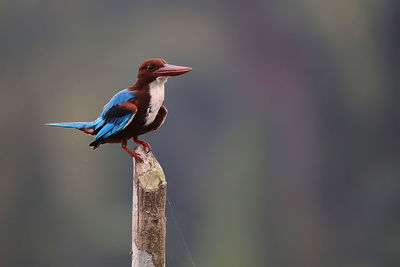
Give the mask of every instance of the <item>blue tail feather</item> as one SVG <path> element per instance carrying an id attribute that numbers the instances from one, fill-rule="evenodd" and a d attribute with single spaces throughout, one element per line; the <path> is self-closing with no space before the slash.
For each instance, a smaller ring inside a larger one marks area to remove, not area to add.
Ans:
<path id="1" fill-rule="evenodd" d="M 92 122 L 77 122 L 59 123 L 49 123 L 45 125 L 51 126 L 68 128 L 83 129 L 85 129 L 94 128 L 96 124 L 96 121 Z"/>

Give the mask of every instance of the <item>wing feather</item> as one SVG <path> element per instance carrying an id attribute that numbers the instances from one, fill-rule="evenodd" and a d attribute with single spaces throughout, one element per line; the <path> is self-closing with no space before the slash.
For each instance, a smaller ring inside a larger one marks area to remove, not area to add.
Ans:
<path id="1" fill-rule="evenodd" d="M 97 132 L 94 143 L 98 144 L 98 143 L 107 138 L 117 133 L 125 128 L 132 120 L 136 113 L 137 107 L 132 103 L 132 99 L 136 97 L 135 93 L 127 89 L 125 89 L 116 94 L 109 102 L 104 108 L 103 111 L 97 120 L 97 124 L 94 128 Z"/>

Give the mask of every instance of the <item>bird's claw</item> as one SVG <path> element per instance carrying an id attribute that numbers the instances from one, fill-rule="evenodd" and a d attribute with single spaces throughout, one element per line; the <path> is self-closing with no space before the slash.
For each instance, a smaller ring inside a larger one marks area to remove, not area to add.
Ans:
<path id="1" fill-rule="evenodd" d="M 123 149 L 133 158 L 140 163 L 144 163 L 144 161 L 140 156 L 138 153 L 134 152 L 133 152 L 126 146 L 122 146 Z"/>
<path id="2" fill-rule="evenodd" d="M 144 163 L 144 160 L 140 157 L 138 153 L 134 152 L 134 155 L 131 156 L 134 157 L 136 160 L 137 161 L 140 163 Z"/>
<path id="3" fill-rule="evenodd" d="M 147 154 L 152 150 L 150 145 L 146 142 L 142 141 L 143 143 L 140 144 L 143 145 L 145 149 L 146 154 Z"/>
<path id="4" fill-rule="evenodd" d="M 146 153 L 147 154 L 152 150 L 151 145 L 150 147 L 149 143 L 146 142 L 141 140 L 136 139 L 136 140 L 133 141 L 136 143 L 144 146 Z"/>

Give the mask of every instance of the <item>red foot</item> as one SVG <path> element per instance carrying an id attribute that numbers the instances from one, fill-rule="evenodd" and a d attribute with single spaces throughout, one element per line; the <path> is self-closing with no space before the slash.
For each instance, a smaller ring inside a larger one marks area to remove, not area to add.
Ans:
<path id="1" fill-rule="evenodd" d="M 146 154 L 147 153 L 148 153 L 152 150 L 150 145 L 146 142 L 141 140 L 135 139 L 134 140 L 135 143 L 143 145 L 147 150 Z"/>
<path id="2" fill-rule="evenodd" d="M 126 146 L 122 146 L 122 147 L 131 157 L 135 158 L 138 162 L 142 163 L 144 162 L 142 158 L 140 157 L 138 153 L 134 152 L 133 152 Z"/>

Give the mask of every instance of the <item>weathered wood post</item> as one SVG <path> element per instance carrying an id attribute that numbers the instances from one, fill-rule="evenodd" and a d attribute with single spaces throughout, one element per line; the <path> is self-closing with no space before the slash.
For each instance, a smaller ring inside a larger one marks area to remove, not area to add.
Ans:
<path id="1" fill-rule="evenodd" d="M 134 164 L 133 187 L 132 216 L 132 267 L 165 267 L 165 251 L 166 223 L 165 210 L 167 185 L 163 171 L 159 163 L 151 152 L 147 154 L 142 146 L 138 146 L 134 151 L 140 154 L 145 163 L 135 163 L 135 159 L 133 159 Z"/>

